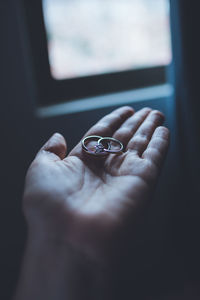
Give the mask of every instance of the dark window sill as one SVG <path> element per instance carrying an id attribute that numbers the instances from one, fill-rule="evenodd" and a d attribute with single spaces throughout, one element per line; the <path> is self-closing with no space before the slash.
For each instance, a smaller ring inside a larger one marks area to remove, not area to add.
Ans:
<path id="1" fill-rule="evenodd" d="M 150 101 L 154 99 L 163 98 L 169 97 L 173 95 L 173 86 L 169 84 L 162 84 L 164 85 L 159 85 L 145 88 L 137 89 L 126 91 L 109 94 L 102 95 L 94 97 L 79 99 L 60 104 L 52 105 L 41 107 L 36 110 L 36 116 L 39 118 L 46 118 L 69 114 L 82 112 L 102 108 L 121 105 L 130 105 L 137 102 L 146 101 Z"/>

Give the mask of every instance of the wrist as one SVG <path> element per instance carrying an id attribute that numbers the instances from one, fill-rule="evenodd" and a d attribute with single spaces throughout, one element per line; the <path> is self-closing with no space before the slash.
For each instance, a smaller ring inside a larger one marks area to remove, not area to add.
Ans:
<path id="1" fill-rule="evenodd" d="M 82 286 L 82 278 L 89 276 L 86 266 L 83 267 L 80 263 L 80 258 L 78 258 L 76 254 L 72 252 L 70 248 L 60 243 L 52 243 L 45 241 L 36 241 L 29 238 L 28 240 L 24 259 L 19 283 L 15 299 L 25 300 L 29 299 L 30 300 L 35 299 L 40 300 L 46 299 L 51 300 L 78 299 L 77 291 L 83 295 L 83 299 L 88 299 L 86 285 Z"/>
<path id="2" fill-rule="evenodd" d="M 79 300 L 108 299 L 110 300 L 115 298 L 115 289 L 111 271 L 104 266 L 93 261 L 85 255 L 79 253 L 71 247 L 59 242 L 36 241 L 37 240 L 29 238 L 27 244 L 26 250 L 19 283 L 16 294 L 15 300 L 41 300 L 45 299 L 52 300 Z"/>
<path id="3" fill-rule="evenodd" d="M 80 298 L 89 300 L 98 299 L 110 300 L 114 299 L 117 300 L 119 295 L 118 290 L 127 290 L 122 287 L 125 273 L 120 271 L 121 270 L 120 265 L 124 265 L 120 257 L 114 259 L 110 259 L 105 255 L 94 255 L 84 249 L 83 245 L 71 243 L 66 239 L 60 236 L 41 234 L 41 232 L 38 238 L 35 233 L 30 233 L 27 243 L 25 261 L 24 265 L 26 269 L 25 273 L 33 268 L 36 275 L 36 281 L 38 281 L 41 276 L 46 281 L 46 285 L 50 293 L 48 297 L 43 295 L 40 299 L 41 292 L 38 288 L 38 295 L 32 298 L 29 296 L 22 298 L 21 296 L 20 300 L 29 299 L 29 300 L 36 299 L 40 300 L 41 299 L 48 298 L 48 300 L 55 299 L 59 300 L 62 299 L 79 300 Z M 58 297 L 57 291 L 60 291 L 61 295 Z M 29 260 L 29 268 L 27 268 L 27 263 Z"/>
<path id="4" fill-rule="evenodd" d="M 46 299 L 51 300 L 65 300 L 69 299 L 76 300 L 106 299 L 105 295 L 110 287 L 110 281 L 108 277 L 107 269 L 98 262 L 94 261 L 89 257 L 73 248 L 65 243 L 58 241 L 51 241 L 46 239 L 42 240 L 37 240 L 29 236 L 27 243 L 20 279 L 16 294 L 15 300 L 31 300 L 35 299 L 40 300 Z M 110 293 L 109 299 L 112 299 Z"/>

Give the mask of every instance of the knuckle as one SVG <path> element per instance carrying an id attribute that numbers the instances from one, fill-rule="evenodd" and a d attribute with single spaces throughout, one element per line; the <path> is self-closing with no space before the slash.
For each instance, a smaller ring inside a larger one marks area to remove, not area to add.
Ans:
<path id="1" fill-rule="evenodd" d="M 135 124 L 139 123 L 141 121 L 141 117 L 138 113 L 137 116 L 135 113 L 134 120 Z"/>
<path id="2" fill-rule="evenodd" d="M 147 143 L 148 142 L 148 138 L 144 135 L 141 134 L 139 135 L 134 138 L 137 143 L 140 144 Z"/>
<path id="3" fill-rule="evenodd" d="M 103 120 L 103 122 L 107 123 L 108 124 L 112 125 L 113 122 L 117 122 L 117 121 L 121 120 L 120 114 L 119 116 L 117 113 L 111 113 L 107 115 Z"/>
<path id="4" fill-rule="evenodd" d="M 95 129 L 102 129 L 103 127 L 103 129 L 108 127 L 107 123 L 101 122 L 102 123 L 97 123 L 97 126 L 96 124 Z"/>
<path id="5" fill-rule="evenodd" d="M 97 123 L 94 129 L 96 133 L 95 134 L 99 135 L 103 134 L 110 135 L 111 133 L 111 129 L 108 124 L 103 122 L 104 123 L 99 123 L 99 124 Z"/>
<path id="6" fill-rule="evenodd" d="M 100 123 L 95 126 L 95 130 L 100 131 L 101 131 L 108 128 L 108 125 L 105 123 Z"/>
<path id="7" fill-rule="evenodd" d="M 159 154 L 160 156 L 160 152 L 157 148 L 153 147 L 155 148 L 151 147 L 147 150 L 146 149 L 147 154 L 151 157 L 157 157 Z"/>
<path id="8" fill-rule="evenodd" d="M 117 121 L 121 120 L 122 116 L 120 114 L 114 113 L 110 115 L 112 121 L 115 121 L 113 120 Z"/>
<path id="9" fill-rule="evenodd" d="M 131 130 L 129 128 L 126 127 L 119 129 L 118 133 L 119 131 L 119 135 L 124 136 L 122 137 L 126 136 L 129 136 L 131 134 Z"/>

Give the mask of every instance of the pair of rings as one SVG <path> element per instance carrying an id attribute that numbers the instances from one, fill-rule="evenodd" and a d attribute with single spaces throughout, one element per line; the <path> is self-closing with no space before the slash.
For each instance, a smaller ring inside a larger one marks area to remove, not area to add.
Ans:
<path id="1" fill-rule="evenodd" d="M 122 143 L 118 140 L 114 138 L 110 137 L 104 137 L 93 135 L 92 136 L 88 136 L 84 138 L 81 142 L 82 146 L 82 149 L 87 153 L 91 155 L 98 156 L 105 156 L 109 154 L 120 154 L 124 153 L 122 152 L 124 147 Z M 90 141 L 97 141 L 96 145 L 91 148 L 93 149 L 89 149 L 87 146 Z M 117 148 L 112 148 L 112 144 L 116 144 L 117 146 Z"/>

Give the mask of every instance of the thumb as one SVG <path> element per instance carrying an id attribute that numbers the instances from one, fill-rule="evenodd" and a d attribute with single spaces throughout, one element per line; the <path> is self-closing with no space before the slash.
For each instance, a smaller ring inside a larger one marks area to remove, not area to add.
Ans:
<path id="1" fill-rule="evenodd" d="M 45 144 L 40 150 L 37 155 L 37 156 L 44 155 L 49 155 L 53 158 L 55 159 L 56 158 L 64 159 L 66 155 L 67 147 L 66 142 L 64 138 L 61 134 L 57 133 L 55 133 Z"/>

